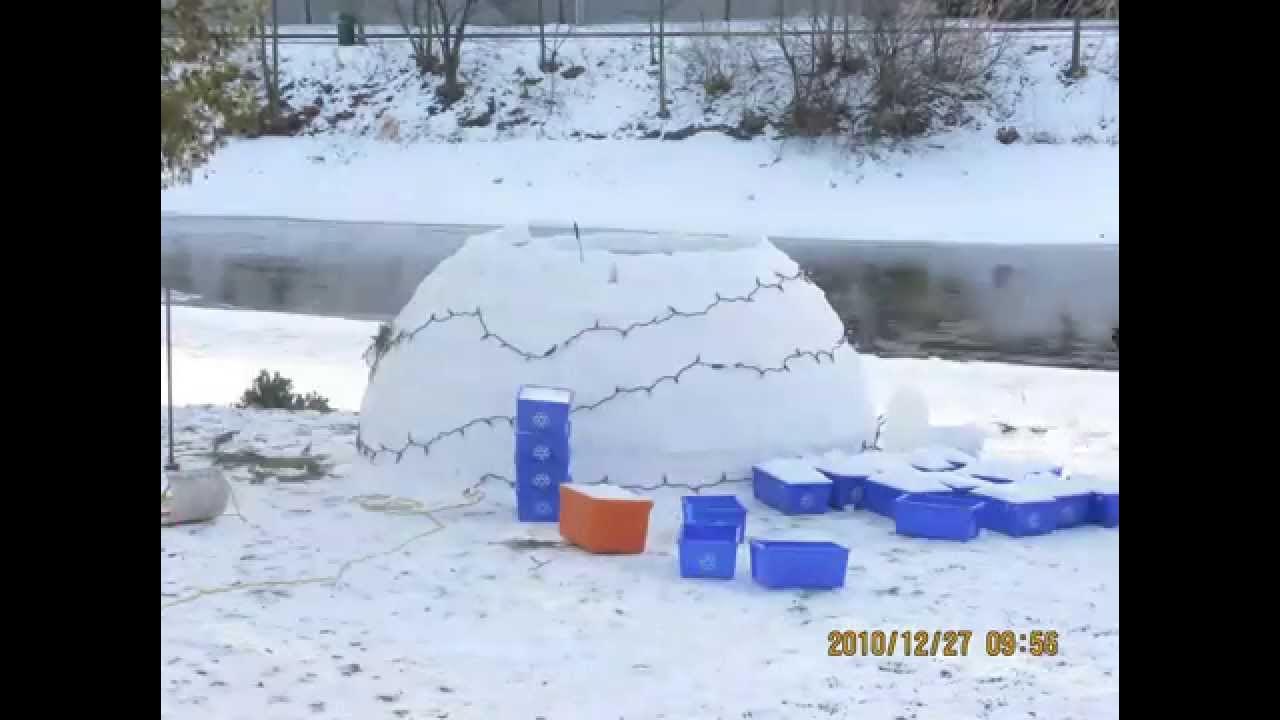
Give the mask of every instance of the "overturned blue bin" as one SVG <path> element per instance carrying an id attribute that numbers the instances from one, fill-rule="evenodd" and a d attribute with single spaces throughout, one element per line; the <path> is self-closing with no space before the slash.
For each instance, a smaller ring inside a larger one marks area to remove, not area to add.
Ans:
<path id="1" fill-rule="evenodd" d="M 835 589 L 844 586 L 849 550 L 832 542 L 805 542 L 753 539 L 749 542 L 752 578 L 755 582 L 767 588 Z"/>
<path id="2" fill-rule="evenodd" d="M 777 459 L 753 467 L 753 493 L 757 500 L 785 514 L 791 515 L 808 514 L 821 514 L 829 508 L 832 489 L 832 481 L 813 467 L 809 462 L 796 459 Z"/>
<path id="3" fill-rule="evenodd" d="M 1059 502 L 1052 492 L 1042 488 L 1031 487 L 1017 483 L 1006 485 L 986 485 L 972 490 L 972 495 L 987 501 L 979 513 L 981 527 L 1013 537 L 1021 537 L 1048 534 L 1057 529 Z"/>

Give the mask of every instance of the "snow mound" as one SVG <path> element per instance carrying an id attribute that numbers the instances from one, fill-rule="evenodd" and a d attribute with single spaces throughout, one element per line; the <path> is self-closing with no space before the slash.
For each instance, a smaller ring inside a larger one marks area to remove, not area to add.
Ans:
<path id="1" fill-rule="evenodd" d="M 845 342 L 843 325 L 820 291 L 789 258 L 764 239 L 699 241 L 688 251 L 678 237 L 599 234 L 533 239 L 526 228 L 513 227 L 474 237 L 427 276 L 393 323 L 390 346 L 374 361 L 362 408 L 359 447 L 377 466 L 406 465 L 423 483 L 446 491 L 468 487 L 487 475 L 513 478 L 513 416 L 519 387 L 530 384 L 572 389 L 572 474 L 573 480 L 653 487 L 666 481 L 701 486 L 729 477 L 747 477 L 753 464 L 771 458 L 861 446 L 874 436 L 874 420 L 858 354 Z"/>
<path id="2" fill-rule="evenodd" d="M 853 454 L 834 449 L 814 459 L 814 467 L 820 471 L 844 477 L 866 477 L 886 469 L 905 466 L 907 462 L 901 455 L 876 451 L 869 451 Z"/>

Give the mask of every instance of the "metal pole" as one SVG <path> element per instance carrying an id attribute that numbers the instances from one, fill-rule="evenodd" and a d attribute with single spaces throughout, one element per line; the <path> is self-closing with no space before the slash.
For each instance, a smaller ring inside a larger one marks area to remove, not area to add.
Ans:
<path id="1" fill-rule="evenodd" d="M 670 114 L 667 107 L 667 100 L 665 96 L 666 83 L 665 72 L 665 18 L 666 0 L 658 0 L 659 6 L 659 89 L 660 99 L 658 117 L 663 118 L 668 118 Z"/>
<path id="2" fill-rule="evenodd" d="M 178 471 L 179 467 L 174 456 L 174 418 L 172 394 L 173 378 L 171 332 L 171 290 L 166 282 L 165 289 L 165 330 L 167 377 L 168 442 L 169 448 L 169 456 L 168 463 L 165 467 L 165 471 Z"/>
<path id="3" fill-rule="evenodd" d="M 304 5 L 305 20 L 305 24 L 309 25 L 312 23 L 311 4 L 311 0 L 305 0 Z"/>

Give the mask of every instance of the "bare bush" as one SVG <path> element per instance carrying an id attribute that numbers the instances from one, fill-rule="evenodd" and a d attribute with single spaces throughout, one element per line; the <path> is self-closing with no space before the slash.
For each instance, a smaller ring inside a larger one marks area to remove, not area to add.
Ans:
<path id="1" fill-rule="evenodd" d="M 825 16 L 819 12 L 819 0 L 812 0 L 804 28 L 788 27 L 785 20 L 785 0 L 778 0 L 777 7 L 778 24 L 776 40 L 792 82 L 792 96 L 787 108 L 787 118 L 790 131 L 794 134 L 807 137 L 814 137 L 839 132 L 849 114 L 851 85 L 831 71 L 835 67 L 834 40 L 834 2 L 828 3 L 832 14 Z M 788 30 L 808 30 L 803 34 L 789 34 Z"/>
<path id="2" fill-rule="evenodd" d="M 867 27 L 859 37 L 870 77 L 870 102 L 863 110 L 864 129 L 872 136 L 909 137 L 926 133 L 938 118 L 954 119 L 963 112 L 963 102 L 987 99 L 991 71 L 1004 55 L 1007 37 L 994 32 L 992 26 L 1000 16 L 1001 6 L 995 2 L 978 3 L 973 17 L 962 24 L 949 22 L 938 4 L 917 0 L 864 0 Z"/>
<path id="3" fill-rule="evenodd" d="M 460 78 L 463 44 L 467 27 L 472 13 L 476 7 L 478 0 L 432 0 L 435 5 L 435 17 L 439 27 L 441 52 L 441 67 L 445 80 L 437 89 L 436 94 L 447 107 L 463 97 L 463 88 Z"/>
<path id="4" fill-rule="evenodd" d="M 552 28 L 553 33 L 557 33 L 560 37 L 552 37 L 549 42 L 545 35 L 547 23 L 544 0 L 538 0 L 537 5 L 539 40 L 539 69 L 544 73 L 555 73 L 560 69 L 559 54 L 568 37 L 568 33 L 572 31 L 572 26 L 566 25 L 564 21 L 564 6 L 562 0 L 559 4 L 558 18 Z"/>
<path id="5" fill-rule="evenodd" d="M 709 36 L 690 37 L 690 41 L 677 51 L 677 56 L 684 62 L 686 82 L 700 84 L 707 98 L 714 98 L 725 94 L 732 90 L 735 84 L 735 79 L 744 63 L 741 46 L 726 38 Z"/>
<path id="6" fill-rule="evenodd" d="M 408 37 L 412 50 L 414 60 L 419 73 L 424 75 L 432 73 L 438 68 L 439 60 L 434 51 L 434 36 L 437 32 L 436 13 L 432 0 L 407 0 L 410 6 L 407 10 L 403 7 L 405 0 L 386 0 L 391 5 L 403 31 Z"/>

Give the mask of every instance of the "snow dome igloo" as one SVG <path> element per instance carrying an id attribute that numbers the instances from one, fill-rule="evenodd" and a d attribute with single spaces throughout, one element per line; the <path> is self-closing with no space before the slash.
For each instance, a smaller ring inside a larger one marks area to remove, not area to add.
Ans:
<path id="1" fill-rule="evenodd" d="M 525 383 L 573 389 L 571 475 L 575 481 L 651 486 L 667 481 L 698 486 L 750 474 L 750 465 L 772 457 L 838 448 L 855 449 L 873 438 L 875 423 L 858 355 L 845 339 L 842 323 L 821 292 L 791 259 L 767 241 L 602 234 L 573 237 L 532 238 L 526 228 L 509 228 L 471 238 L 426 277 L 392 324 L 392 340 L 372 364 L 361 413 L 359 449 L 375 466 L 396 465 L 442 492 L 460 490 L 487 476 L 513 477 L 513 419 L 518 388 Z"/>

